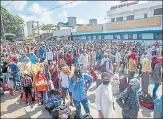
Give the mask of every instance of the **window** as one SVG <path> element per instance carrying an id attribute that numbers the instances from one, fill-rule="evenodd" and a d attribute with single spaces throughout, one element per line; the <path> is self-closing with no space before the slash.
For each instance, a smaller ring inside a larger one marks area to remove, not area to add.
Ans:
<path id="1" fill-rule="evenodd" d="M 113 35 L 113 39 L 117 39 L 117 35 Z"/>
<path id="2" fill-rule="evenodd" d="M 112 17 L 111 22 L 115 22 L 115 18 L 113 18 Z"/>
<path id="3" fill-rule="evenodd" d="M 137 39 L 142 39 L 142 34 L 137 34 Z"/>
<path id="4" fill-rule="evenodd" d="M 144 18 L 147 18 L 147 14 L 144 14 Z"/>
<path id="5" fill-rule="evenodd" d="M 128 37 L 128 39 L 133 39 L 133 34 L 129 34 Z"/>
<path id="6" fill-rule="evenodd" d="M 127 15 L 127 20 L 134 20 L 134 15 L 129 15 L 128 17 Z"/>
<path id="7" fill-rule="evenodd" d="M 93 36 L 91 36 L 91 40 L 93 40 Z"/>
<path id="8" fill-rule="evenodd" d="M 120 39 L 124 39 L 124 35 L 121 34 L 120 37 Z"/>
<path id="9" fill-rule="evenodd" d="M 163 34 L 159 33 L 154 33 L 154 39 L 162 39 L 163 38 Z"/>
<path id="10" fill-rule="evenodd" d="M 123 21 L 123 17 L 118 17 L 117 16 L 116 21 Z"/>
<path id="11" fill-rule="evenodd" d="M 159 9 L 154 9 L 154 15 L 162 15 L 162 12 L 163 8 L 157 8 Z"/>
<path id="12" fill-rule="evenodd" d="M 96 39 L 99 39 L 99 36 L 97 34 Z"/>
<path id="13" fill-rule="evenodd" d="M 102 34 L 101 39 L 104 39 L 104 35 L 103 36 Z"/>

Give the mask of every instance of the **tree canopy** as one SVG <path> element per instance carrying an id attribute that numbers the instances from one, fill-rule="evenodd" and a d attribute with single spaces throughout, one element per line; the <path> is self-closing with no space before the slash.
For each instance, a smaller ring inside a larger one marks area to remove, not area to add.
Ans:
<path id="1" fill-rule="evenodd" d="M 8 12 L 8 10 L 7 10 L 3 7 L 1 5 L 1 16 L 2 14 L 1 26 L 2 26 L 2 19 L 3 21 L 3 25 L 5 32 L 6 33 L 15 34 L 16 36 L 19 35 L 19 31 L 22 26 L 23 24 L 24 26 L 24 21 L 21 17 L 17 15 L 13 15 Z M 1 27 L 1 31 L 2 31 L 2 27 Z"/>
<path id="2" fill-rule="evenodd" d="M 42 25 L 41 26 L 41 30 L 49 30 L 49 31 L 54 27 L 56 26 L 53 24 L 45 24 L 47 25 L 44 24 Z"/>

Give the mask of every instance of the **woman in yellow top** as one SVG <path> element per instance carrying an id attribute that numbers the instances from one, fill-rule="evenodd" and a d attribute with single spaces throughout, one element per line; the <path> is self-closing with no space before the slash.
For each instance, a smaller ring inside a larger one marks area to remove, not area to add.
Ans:
<path id="1" fill-rule="evenodd" d="M 151 71 L 151 62 L 148 58 L 148 54 L 146 55 L 145 56 L 142 62 L 142 77 L 141 81 L 142 89 L 144 92 L 148 93 L 149 79 L 149 74 Z"/>
<path id="2" fill-rule="evenodd" d="M 133 79 L 135 74 L 137 65 L 136 61 L 137 57 L 136 59 L 136 53 L 132 53 L 130 56 L 129 62 L 128 65 L 128 82 L 132 79 Z"/>

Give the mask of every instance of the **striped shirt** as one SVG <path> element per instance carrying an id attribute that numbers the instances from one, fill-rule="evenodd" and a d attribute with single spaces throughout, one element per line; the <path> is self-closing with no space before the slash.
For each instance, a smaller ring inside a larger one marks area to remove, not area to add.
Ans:
<path id="1" fill-rule="evenodd" d="M 29 77 L 25 77 L 21 80 L 21 84 L 22 88 L 25 87 L 32 86 L 32 79 Z"/>

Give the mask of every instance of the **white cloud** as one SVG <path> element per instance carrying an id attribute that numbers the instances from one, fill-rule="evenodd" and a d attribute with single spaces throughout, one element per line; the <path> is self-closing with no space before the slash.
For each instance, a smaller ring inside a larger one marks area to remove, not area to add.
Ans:
<path id="1" fill-rule="evenodd" d="M 66 8 L 70 8 L 83 4 L 85 4 L 89 1 L 74 1 L 76 2 L 71 1 L 58 1 L 59 4 L 62 5 L 69 3 L 71 4 L 69 4 L 62 7 Z M 73 2 L 71 3 L 69 2 Z"/>
<path id="2" fill-rule="evenodd" d="M 2 3 L 2 6 L 4 6 L 6 9 L 11 10 L 23 11 L 26 6 L 27 2 L 28 1 L 23 0 L 25 1 L 14 1 L 10 4 L 9 3 L 12 1 L 4 1 L 0 2 Z M 5 5 L 9 4 L 8 6 Z M 6 6 L 7 7 L 5 7 L 5 6 Z"/>
<path id="3" fill-rule="evenodd" d="M 88 24 L 90 22 L 88 20 L 82 19 L 77 19 L 77 24 Z"/>
<path id="4" fill-rule="evenodd" d="M 54 11 L 46 11 L 48 8 L 42 7 L 37 3 L 34 3 L 31 5 L 32 6 L 27 9 L 31 12 L 31 13 L 39 13 L 39 14 L 38 14 L 38 18 L 37 18 L 39 22 L 41 22 L 45 24 L 53 24 L 54 22 L 52 18 L 53 12 Z M 44 10 L 46 12 L 43 12 L 42 11 Z M 40 13 L 39 12 L 41 11 L 42 13 Z"/>
<path id="5" fill-rule="evenodd" d="M 65 9 L 62 13 L 58 14 L 58 17 L 62 18 L 67 17 L 68 17 L 68 13 Z"/>

